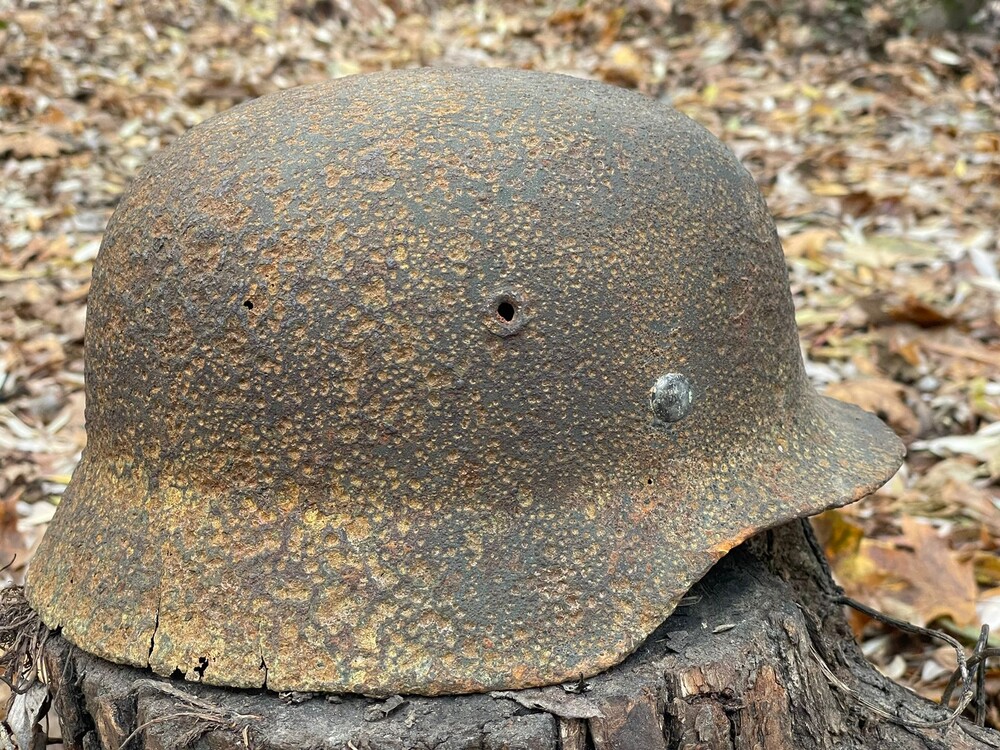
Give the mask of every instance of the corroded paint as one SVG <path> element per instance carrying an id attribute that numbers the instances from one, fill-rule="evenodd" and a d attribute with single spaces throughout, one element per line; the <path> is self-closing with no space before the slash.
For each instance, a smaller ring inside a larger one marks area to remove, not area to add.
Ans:
<path id="1" fill-rule="evenodd" d="M 105 658 L 217 684 L 378 694 L 463 692 L 554 683 L 593 673 L 623 659 L 670 613 L 680 596 L 723 553 L 756 530 L 860 498 L 889 478 L 901 460 L 901 444 L 874 416 L 815 395 L 804 375 L 780 245 L 758 189 L 731 153 L 702 127 L 659 103 L 609 86 L 558 76 L 509 71 L 425 70 L 347 78 L 261 98 L 196 127 L 155 158 L 127 192 L 110 225 L 95 268 L 86 341 L 89 446 L 30 570 L 28 596 L 45 621 L 82 648 Z M 676 423 L 653 419 L 649 389 L 667 372 L 690 383 L 691 407 Z"/>

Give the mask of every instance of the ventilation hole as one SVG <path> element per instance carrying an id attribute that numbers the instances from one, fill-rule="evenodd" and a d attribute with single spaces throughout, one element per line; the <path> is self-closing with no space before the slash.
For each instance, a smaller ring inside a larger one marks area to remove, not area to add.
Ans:
<path id="1" fill-rule="evenodd" d="M 509 301 L 506 300 L 499 303 L 497 309 L 497 314 L 506 321 L 510 321 L 514 318 L 515 312 L 515 306 Z"/>
<path id="2" fill-rule="evenodd" d="M 253 309 L 254 305 L 252 301 L 248 299 L 244 301 L 243 306 L 247 309 Z"/>

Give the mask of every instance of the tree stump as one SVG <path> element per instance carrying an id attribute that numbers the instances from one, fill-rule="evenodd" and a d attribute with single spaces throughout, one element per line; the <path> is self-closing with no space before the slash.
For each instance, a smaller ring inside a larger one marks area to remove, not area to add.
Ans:
<path id="1" fill-rule="evenodd" d="M 493 694 L 429 698 L 401 696 L 381 701 L 362 697 L 289 694 L 225 689 L 159 678 L 146 671 L 118 666 L 86 654 L 57 637 L 50 640 L 45 659 L 67 748 L 119 748 L 127 741 L 127 750 L 181 748 L 284 750 L 315 748 L 343 750 L 434 748 L 438 750 L 832 750 L 891 748 L 895 750 L 965 750 L 1000 747 L 1000 734 L 961 720 L 943 728 L 916 728 L 884 719 L 860 703 L 858 695 L 908 723 L 942 720 L 949 713 L 885 679 L 868 665 L 855 643 L 836 598 L 838 592 L 807 523 L 796 522 L 756 537 L 725 557 L 692 590 L 686 601 L 625 663 L 578 684 Z M 831 685 L 821 661 L 855 694 Z"/>

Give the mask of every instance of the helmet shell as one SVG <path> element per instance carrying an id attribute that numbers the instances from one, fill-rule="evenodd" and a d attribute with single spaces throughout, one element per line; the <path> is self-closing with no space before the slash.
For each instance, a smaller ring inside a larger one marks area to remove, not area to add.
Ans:
<path id="1" fill-rule="evenodd" d="M 550 684 L 594 673 L 622 660 L 669 614 L 690 585 L 725 552 L 758 530 L 859 499 L 890 478 L 901 460 L 901 443 L 875 416 L 817 395 L 805 377 L 780 243 L 759 191 L 736 157 L 702 127 L 662 103 L 610 86 L 567 77 L 515 71 L 459 69 L 381 73 L 336 80 L 263 97 L 199 124 L 152 160 L 123 198 L 108 228 L 94 271 L 86 338 L 88 447 L 29 572 L 28 596 L 44 621 L 80 647 L 103 658 L 222 685 L 374 694 L 467 692 Z"/>

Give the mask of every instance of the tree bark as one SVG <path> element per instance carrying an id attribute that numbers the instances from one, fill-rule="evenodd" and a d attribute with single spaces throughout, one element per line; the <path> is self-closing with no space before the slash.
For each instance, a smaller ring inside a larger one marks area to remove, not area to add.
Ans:
<path id="1" fill-rule="evenodd" d="M 678 610 L 624 663 L 579 685 L 480 695 L 430 698 L 400 697 L 378 701 L 358 696 L 332 697 L 231 690 L 157 678 L 148 672 L 106 663 L 54 637 L 46 650 L 46 664 L 67 749 L 119 748 L 128 739 L 128 750 L 165 750 L 182 747 L 270 750 L 317 748 L 344 750 L 432 748 L 439 750 L 835 750 L 976 750 L 1000 747 L 1000 734 L 961 720 L 943 728 L 909 727 L 880 717 L 860 703 L 859 696 L 906 722 L 926 722 L 944 719 L 949 713 L 885 679 L 868 665 L 854 641 L 836 598 L 838 591 L 806 522 L 797 522 L 760 535 L 731 553 L 708 573 Z M 820 659 L 852 692 L 833 686 L 821 667 Z"/>

